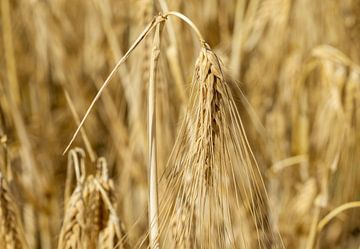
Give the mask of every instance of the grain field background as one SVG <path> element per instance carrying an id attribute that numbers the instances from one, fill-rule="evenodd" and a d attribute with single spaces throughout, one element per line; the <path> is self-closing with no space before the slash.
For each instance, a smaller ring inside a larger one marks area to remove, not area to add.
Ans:
<path id="1" fill-rule="evenodd" d="M 360 0 L 51 0 L 0 0 L 0 249 L 196 249 L 360 249 Z"/>

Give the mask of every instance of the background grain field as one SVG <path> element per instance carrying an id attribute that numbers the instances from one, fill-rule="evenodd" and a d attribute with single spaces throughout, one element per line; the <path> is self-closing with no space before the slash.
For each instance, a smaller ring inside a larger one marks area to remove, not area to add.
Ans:
<path id="1" fill-rule="evenodd" d="M 1 138 L 0 163 L 0 249 L 151 248 L 219 248 L 360 249 L 360 0 L 354 0 L 15 0 L 0 0 L 0 134 Z M 93 99 L 111 72 L 146 27 L 152 28 L 114 73 L 89 115 L 66 155 L 62 155 Z M 156 169 L 157 173 L 152 179 L 151 169 Z"/>

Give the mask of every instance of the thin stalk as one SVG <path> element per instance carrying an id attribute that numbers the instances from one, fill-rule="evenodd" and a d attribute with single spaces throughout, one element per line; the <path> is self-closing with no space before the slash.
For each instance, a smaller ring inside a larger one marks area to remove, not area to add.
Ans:
<path id="1" fill-rule="evenodd" d="M 241 49 L 243 45 L 243 35 L 244 31 L 242 26 L 244 25 L 243 20 L 245 8 L 245 1 L 243 0 L 238 0 L 236 4 L 235 15 L 235 19 L 233 33 L 232 44 L 232 51 L 230 61 L 230 68 L 233 70 L 235 79 L 238 79 L 239 75 L 241 60 Z"/>
<path id="2" fill-rule="evenodd" d="M 87 151 L 89 155 L 91 162 L 95 162 L 97 157 L 92 147 L 88 137 L 84 129 L 81 129 L 80 132 Z M 77 126 L 78 125 L 80 124 L 80 120 L 73 102 L 67 90 L 63 87 L 64 94 L 69 107 L 72 115 Z"/>
<path id="3" fill-rule="evenodd" d="M 148 157 L 149 183 L 149 226 L 150 234 L 149 232 L 150 248 L 153 249 L 159 249 L 158 207 L 158 199 L 157 176 L 157 151 L 156 147 L 157 143 L 156 138 L 156 78 L 157 68 L 160 52 L 160 48 L 161 32 L 163 27 L 162 23 L 158 23 L 156 27 L 153 43 L 153 48 L 151 57 L 150 72 L 148 91 Z"/>
<path id="4" fill-rule="evenodd" d="M 306 249 L 314 249 L 316 244 L 317 234 L 317 225 L 320 217 L 321 207 L 317 204 L 314 211 L 313 218 L 311 223 L 310 230 L 307 240 L 306 247 Z"/>
<path id="5" fill-rule="evenodd" d="M 185 103 L 187 98 L 186 99 L 186 94 L 183 85 L 185 81 L 184 78 L 184 74 L 181 66 L 179 54 L 179 49 L 177 43 L 176 36 L 176 32 L 173 24 L 171 20 L 168 20 L 166 25 L 168 37 L 169 39 L 170 45 L 168 49 L 166 54 L 169 61 L 169 63 L 170 69 L 174 77 L 175 82 L 179 96 L 182 102 Z M 159 3 L 163 12 L 169 12 L 167 4 L 165 0 L 159 0 Z"/>
<path id="6" fill-rule="evenodd" d="M 63 153 L 63 155 L 67 152 L 70 147 L 75 139 L 89 114 L 96 102 L 100 97 L 102 93 L 109 83 L 112 78 L 115 74 L 118 69 L 126 60 L 129 57 L 132 52 L 141 42 L 152 30 L 159 22 L 163 22 L 164 18 L 161 16 L 156 16 L 151 22 L 143 31 L 138 37 L 129 49 L 125 54 L 117 63 L 113 69 L 110 73 L 105 81 L 97 93 L 86 112 L 78 127 L 69 143 L 65 149 Z"/>
<path id="7" fill-rule="evenodd" d="M 346 210 L 354 208 L 359 208 L 360 206 L 360 201 L 354 201 L 356 202 L 352 202 L 346 203 L 338 207 L 333 210 L 323 218 L 320 221 L 317 226 L 317 231 L 319 232 L 335 217 L 340 213 Z"/>
<path id="8" fill-rule="evenodd" d="M 193 22 L 186 16 L 178 12 L 174 11 L 170 11 L 163 14 L 163 17 L 167 18 L 169 16 L 175 16 L 177 17 L 189 25 L 189 27 L 191 27 L 197 36 L 199 40 L 202 45 L 206 42 L 205 41 L 199 30 Z"/>

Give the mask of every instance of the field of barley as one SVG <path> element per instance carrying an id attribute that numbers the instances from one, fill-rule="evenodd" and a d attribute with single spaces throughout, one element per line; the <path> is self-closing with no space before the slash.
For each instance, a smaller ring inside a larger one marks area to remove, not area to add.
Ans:
<path id="1" fill-rule="evenodd" d="M 0 0 L 0 249 L 360 249 L 360 0 Z"/>

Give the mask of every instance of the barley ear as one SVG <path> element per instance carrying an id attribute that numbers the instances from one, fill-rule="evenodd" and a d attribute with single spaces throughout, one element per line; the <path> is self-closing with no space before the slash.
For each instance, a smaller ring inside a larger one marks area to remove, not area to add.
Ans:
<path id="1" fill-rule="evenodd" d="M 58 249 L 84 249 L 88 248 L 88 243 L 86 235 L 85 220 L 85 207 L 83 198 L 82 194 L 84 181 L 85 177 L 85 168 L 83 158 L 84 154 L 82 150 L 77 149 L 69 151 L 69 166 L 74 165 L 77 180 L 77 184 L 74 190 L 66 204 L 66 206 L 63 224 L 60 233 L 58 245 Z"/>
<path id="2" fill-rule="evenodd" d="M 108 191 L 104 189 L 103 185 L 96 179 L 94 182 L 98 190 L 101 194 L 102 199 L 110 213 L 108 217 L 106 227 L 100 232 L 99 236 L 98 249 L 111 249 L 115 248 L 124 249 L 129 249 L 131 248 L 128 241 L 125 228 L 123 224 L 117 215 L 114 207 L 114 203 L 111 199 L 109 195 L 112 191 Z M 111 189 L 112 190 L 112 185 L 110 185 Z"/>
<path id="3" fill-rule="evenodd" d="M 28 247 L 25 240 L 24 232 L 20 217 L 19 211 L 17 206 L 10 192 L 9 187 L 7 182 L 3 176 L 0 171 L 0 242 L 1 248 L 8 249 L 27 249 Z"/>

